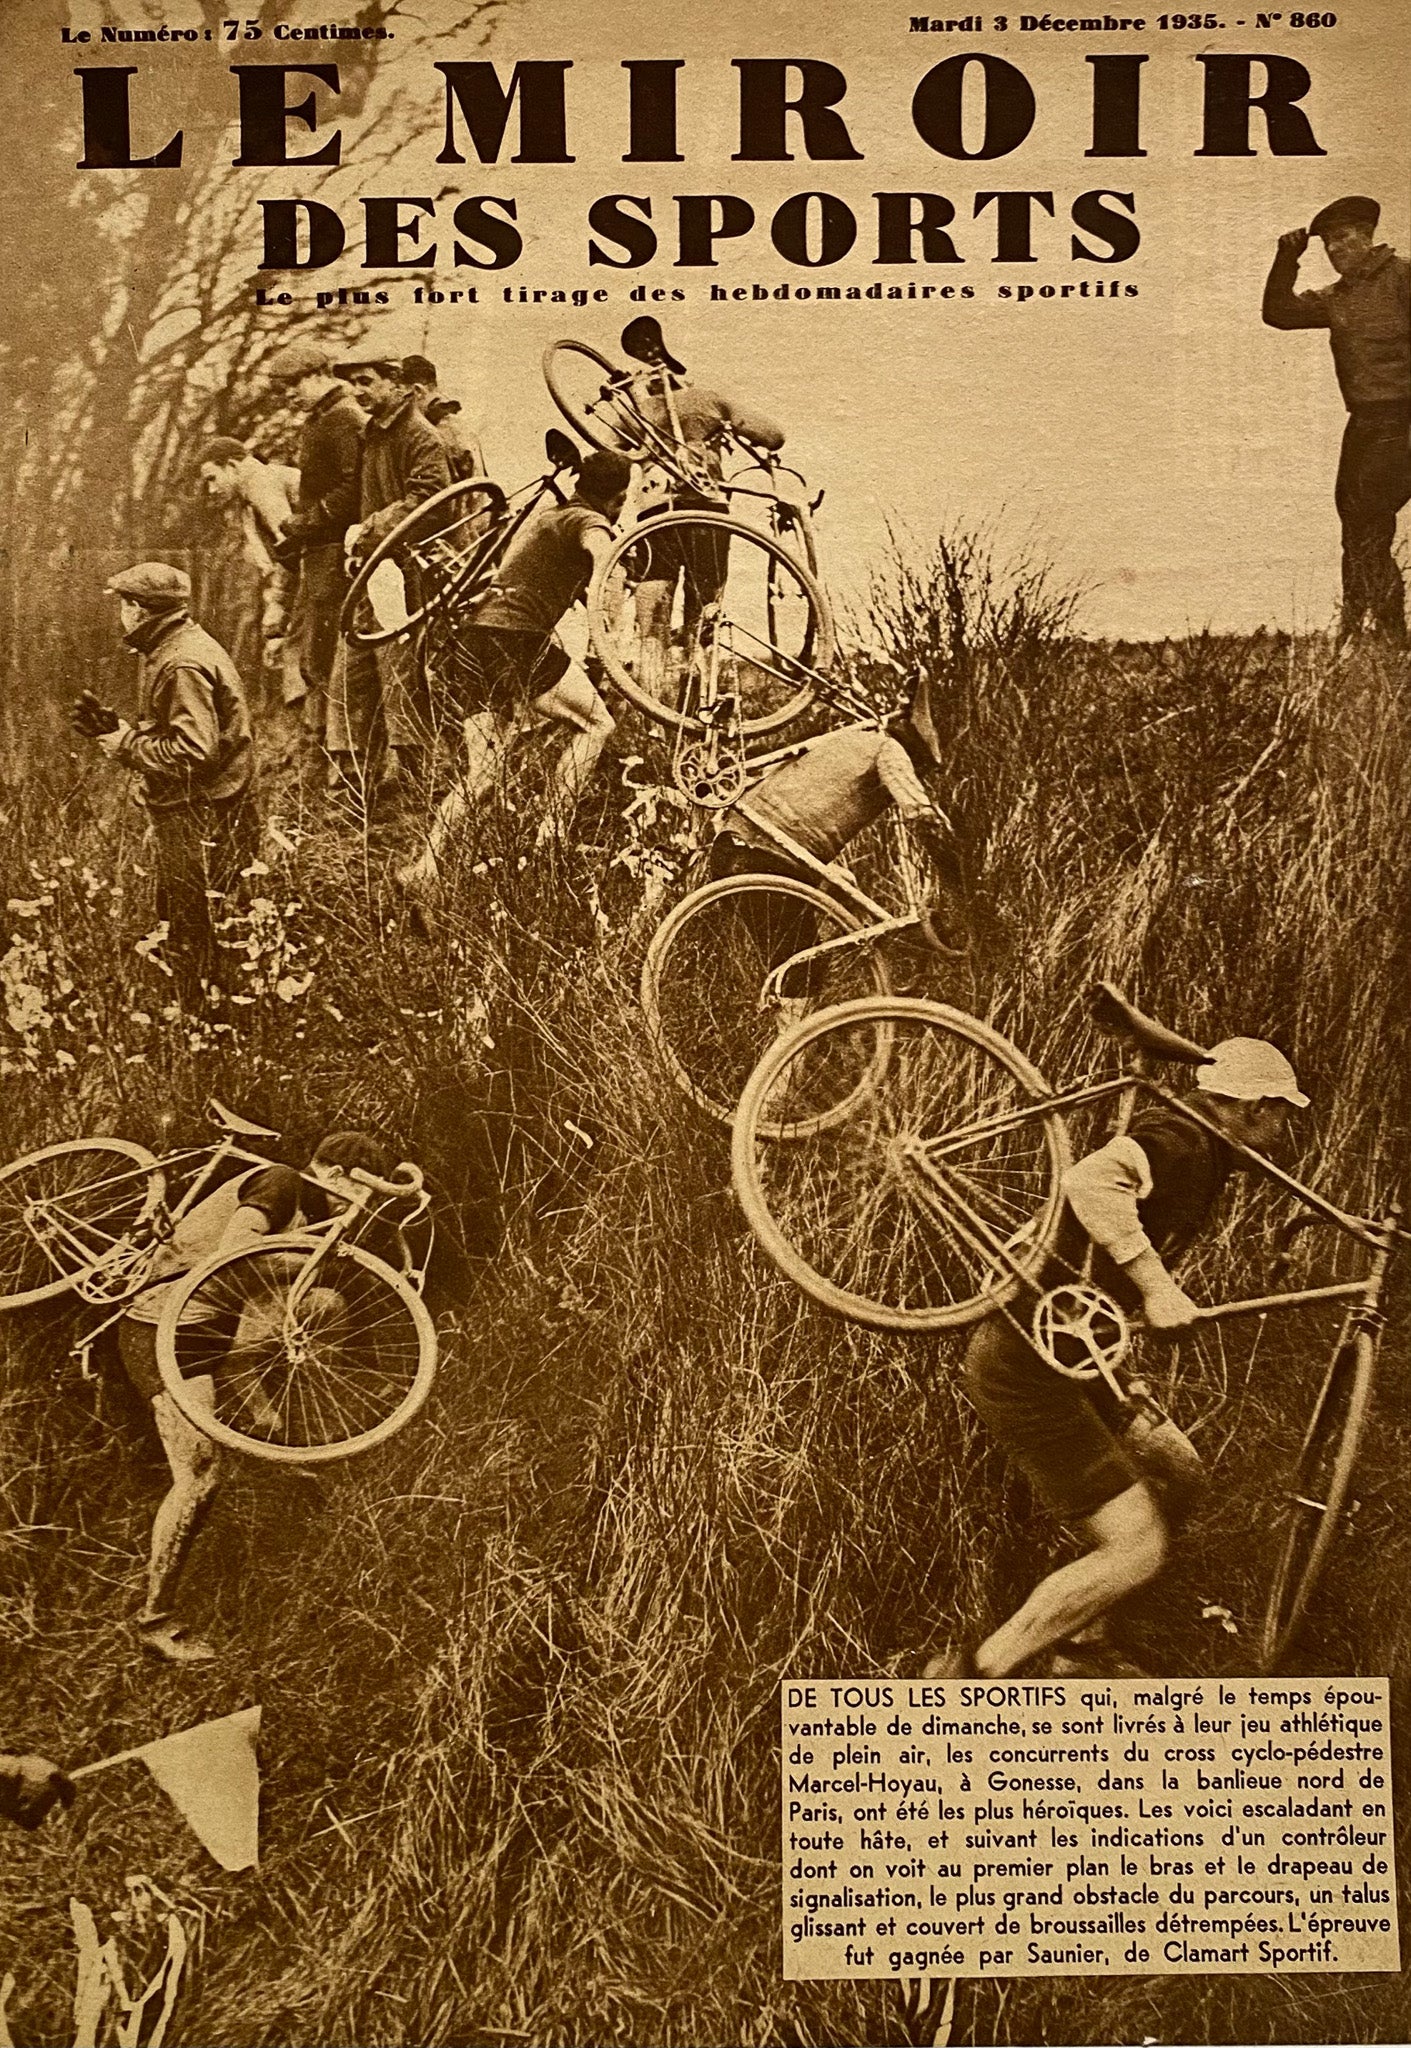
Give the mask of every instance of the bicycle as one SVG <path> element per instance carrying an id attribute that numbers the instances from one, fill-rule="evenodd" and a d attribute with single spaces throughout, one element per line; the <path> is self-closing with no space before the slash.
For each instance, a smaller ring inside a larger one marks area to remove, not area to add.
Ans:
<path id="1" fill-rule="evenodd" d="M 788 1023 L 862 993 L 887 994 L 892 985 L 880 942 L 913 932 L 938 955 L 946 952 L 920 899 L 920 877 L 912 850 L 902 843 L 894 866 L 901 878 L 908 908 L 896 915 L 870 894 L 841 862 L 823 861 L 749 805 L 747 795 L 733 798 L 734 813 L 749 824 L 783 856 L 813 879 L 769 871 L 729 875 L 694 888 L 669 911 L 652 936 L 642 967 L 639 996 L 652 1036 L 673 1079 L 690 1100 L 719 1123 L 732 1122 L 744 1083 L 765 1049 Z M 809 740 L 754 757 L 747 765 L 756 782 L 773 767 L 807 752 Z M 876 718 L 836 730 L 876 730 Z"/>
<path id="2" fill-rule="evenodd" d="M 1115 1100 L 1119 1131 L 1142 1096 L 1221 1136 L 1197 1109 L 1150 1076 L 1149 1062 L 1203 1063 L 1209 1052 L 1136 1009 L 1110 984 L 1099 984 L 1093 999 L 1098 1025 L 1138 1049 L 1126 1070 L 1056 1091 L 1017 1047 L 984 1022 L 936 1002 L 884 995 L 860 998 L 803 1020 L 767 1050 L 744 1088 L 735 1122 L 732 1161 L 735 1190 L 754 1235 L 778 1268 L 820 1305 L 869 1327 L 908 1334 L 959 1328 L 1003 1312 L 1050 1367 L 1079 1380 L 1102 1376 L 1121 1398 L 1142 1403 L 1148 1392 L 1124 1370 L 1133 1330 L 1122 1307 L 1081 1272 L 1053 1286 L 1051 1258 L 1063 1209 L 1062 1177 L 1072 1158 L 1065 1118 L 1076 1111 Z M 1279 1557 L 1261 1628 L 1263 1668 L 1276 1671 L 1295 1642 L 1340 1525 L 1371 1400 L 1387 1270 L 1396 1244 L 1411 1241 L 1396 1204 L 1368 1217 L 1341 1208 L 1256 1151 L 1225 1138 L 1230 1151 L 1300 1204 L 1283 1244 L 1316 1222 L 1331 1226 L 1358 1248 L 1365 1268 L 1353 1278 L 1202 1307 L 1197 1325 L 1341 1302 L 1343 1318 L 1293 1472 Z"/>
<path id="3" fill-rule="evenodd" d="M 486 477 L 455 482 L 418 505 L 362 559 L 343 602 L 339 630 L 357 643 L 377 647 L 395 639 L 416 637 L 423 669 L 454 660 L 456 618 L 471 609 L 488 590 L 498 566 L 527 520 L 547 499 L 567 503 L 562 478 L 577 471 L 581 454 L 561 431 L 550 428 L 545 437 L 547 471 L 512 493 Z"/>
<path id="4" fill-rule="evenodd" d="M 556 406 L 578 435 L 595 447 L 656 468 L 680 490 L 708 499 L 754 497 L 768 510 L 769 532 L 777 539 L 797 545 L 799 560 L 812 577 L 817 575 L 817 546 L 812 520 L 823 494 L 810 500 L 802 473 L 723 426 L 705 445 L 689 441 L 682 430 L 670 374 L 658 365 L 623 369 L 586 343 L 566 338 L 549 345 L 541 359 L 545 381 Z M 667 418 L 665 428 L 642 408 L 640 393 L 656 401 Z M 768 486 L 748 485 L 741 480 L 756 469 L 768 477 Z M 743 458 L 734 472 L 723 474 L 723 459 Z M 792 478 L 799 489 L 786 492 L 779 489 L 781 477 Z"/>
<path id="5" fill-rule="evenodd" d="M 435 1378 L 435 1328 L 420 1296 L 430 1247 L 429 1200 L 419 1168 L 405 1163 L 394 1180 L 361 1170 L 308 1172 L 334 1204 L 330 1218 L 217 1254 L 173 1281 L 162 1269 L 164 1253 L 184 1215 L 225 1180 L 229 1163 L 265 1168 L 275 1162 L 240 1141 L 277 1139 L 279 1133 L 241 1118 L 212 1097 L 207 1110 L 223 1134 L 217 1142 L 158 1154 L 123 1139 L 83 1139 L 47 1146 L 0 1168 L 0 1309 L 17 1309 L 70 1294 L 106 1313 L 74 1347 L 85 1361 L 92 1344 L 151 1286 L 170 1286 L 156 1333 L 157 1364 L 164 1386 L 185 1418 L 217 1443 L 270 1462 L 307 1465 L 343 1459 L 384 1443 L 420 1412 Z M 396 1267 L 357 1239 L 377 1230 L 392 1240 Z M 188 1383 L 198 1375 L 214 1380 L 214 1402 L 208 1407 Z M 180 1198 L 168 1203 L 168 1175 L 186 1178 Z"/>

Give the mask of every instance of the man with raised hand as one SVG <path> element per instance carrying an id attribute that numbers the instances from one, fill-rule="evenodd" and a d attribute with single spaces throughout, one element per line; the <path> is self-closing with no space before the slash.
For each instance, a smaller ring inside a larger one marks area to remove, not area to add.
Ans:
<path id="1" fill-rule="evenodd" d="M 1263 322 L 1280 330 L 1329 329 L 1335 370 L 1348 414 L 1335 486 L 1335 500 L 1342 528 L 1342 608 L 1339 641 L 1342 646 L 1365 630 L 1401 647 L 1406 643 L 1404 584 L 1393 553 L 1398 513 L 1411 495 L 1411 264 L 1373 237 L 1381 211 L 1375 199 L 1354 194 L 1326 205 L 1308 226 L 1283 233 L 1263 291 Z M 1311 291 L 1295 291 L 1299 263 L 1311 237 L 1320 238 L 1337 278 L 1333 284 Z"/>
<path id="2" fill-rule="evenodd" d="M 136 722 L 130 723 L 85 690 L 73 706 L 73 727 L 134 776 L 150 818 L 157 879 L 157 917 L 166 920 L 176 990 L 188 1008 L 201 1000 L 203 986 L 219 983 L 219 956 L 211 914 L 211 896 L 234 896 L 242 871 L 257 857 L 261 826 L 253 789 L 254 753 L 250 716 L 240 675 L 226 650 L 190 617 L 191 582 L 185 571 L 164 562 L 141 562 L 113 577 L 105 587 L 118 601 L 124 643 L 139 656 Z"/>
<path id="3" fill-rule="evenodd" d="M 1150 1425 L 1101 1380 L 1083 1382 L 1057 1372 L 1028 1335 L 1025 1296 L 1014 1307 L 986 1316 L 972 1335 L 964 1366 L 967 1391 L 985 1423 L 1053 1516 L 1081 1537 L 1085 1552 L 1043 1579 L 1016 1613 L 974 1647 L 932 1658 L 925 1676 L 1006 1676 L 1047 1650 L 1053 1676 L 1146 1676 L 1108 1641 L 1104 1622 L 1112 1609 L 1159 1574 L 1167 1557 L 1170 1511 L 1199 1485 L 1199 1459 L 1174 1424 Z M 1234 1144 L 1264 1153 L 1282 1134 L 1290 1108 L 1309 1105 L 1288 1059 L 1265 1040 L 1237 1037 L 1216 1044 L 1186 1099 L 1200 1123 L 1159 1102 L 1138 1112 L 1129 1129 L 1070 1167 L 1062 1183 L 1066 1204 L 1055 1249 L 1036 1283 L 1040 1292 L 1073 1279 L 1094 1247 L 1092 1282 L 1162 1335 L 1173 1338 L 1194 1325 L 1200 1312 L 1170 1270 L 1203 1231 L 1240 1159 Z"/>

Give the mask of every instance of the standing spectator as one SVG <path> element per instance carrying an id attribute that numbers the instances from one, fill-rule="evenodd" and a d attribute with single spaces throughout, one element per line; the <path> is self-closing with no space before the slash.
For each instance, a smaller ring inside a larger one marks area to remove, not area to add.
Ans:
<path id="1" fill-rule="evenodd" d="M 285 464 L 263 461 L 234 437 L 218 436 L 204 446 L 196 458 L 205 495 L 230 517 L 229 538 L 214 590 L 207 582 L 203 606 L 219 621 L 238 667 L 286 703 L 300 692 L 293 647 L 286 641 L 295 604 L 296 578 L 282 560 L 281 543 L 292 516 L 299 472 Z"/>
<path id="2" fill-rule="evenodd" d="M 439 392 L 436 367 L 426 356 L 413 354 L 404 358 L 401 367 L 402 382 L 415 392 L 425 417 L 435 428 L 445 447 L 453 481 L 465 481 L 488 475 L 480 441 L 461 420 L 461 401 Z"/>
<path id="3" fill-rule="evenodd" d="M 305 730 L 320 744 L 325 741 L 329 691 L 338 642 L 339 618 L 349 583 L 344 569 L 343 535 L 358 518 L 358 475 L 364 415 L 344 383 L 333 374 L 329 352 L 309 340 L 295 340 L 276 352 L 266 365 L 269 380 L 305 410 L 298 446 L 298 507 L 287 524 L 278 555 L 286 562 L 297 562 L 300 581 L 299 675 L 304 689 Z"/>
<path id="4" fill-rule="evenodd" d="M 105 590 L 118 598 L 123 639 L 139 658 L 138 707 L 134 725 L 85 690 L 74 705 L 73 725 L 135 776 L 150 819 L 157 875 L 157 915 L 166 920 L 177 994 L 188 1007 L 200 1001 L 204 984 L 218 985 L 218 956 L 208 896 L 234 894 L 241 871 L 256 858 L 261 825 L 252 786 L 254 760 L 250 718 L 240 674 L 225 649 L 190 617 L 191 583 L 186 573 L 164 562 L 142 562 L 112 577 Z"/>
<path id="5" fill-rule="evenodd" d="M 445 446 L 421 412 L 415 391 L 403 385 L 396 361 L 369 353 L 333 365 L 334 374 L 344 377 L 368 413 L 361 445 L 357 521 L 346 532 L 343 545 L 350 565 L 364 559 L 417 506 L 451 483 Z M 354 781 L 357 756 L 368 762 L 385 745 L 379 789 L 393 791 L 418 772 L 428 723 L 417 702 L 411 649 L 407 639 L 395 639 L 373 648 L 348 638 L 342 645 L 341 688 L 336 682 L 329 705 L 330 786 Z M 371 620 L 371 606 L 364 604 L 361 617 Z"/>
<path id="6" fill-rule="evenodd" d="M 1364 196 L 1347 196 L 1324 207 L 1308 226 L 1283 233 L 1263 291 L 1263 322 L 1278 329 L 1328 328 L 1335 369 L 1348 414 L 1335 486 L 1335 500 L 1342 528 L 1342 606 L 1339 642 L 1346 643 L 1365 628 L 1400 646 L 1406 642 L 1404 585 L 1393 551 L 1398 513 L 1411 494 L 1411 263 L 1372 239 L 1381 213 L 1377 201 Z M 1299 263 L 1311 237 L 1320 238 L 1338 279 L 1328 287 L 1302 292 L 1294 290 Z"/>

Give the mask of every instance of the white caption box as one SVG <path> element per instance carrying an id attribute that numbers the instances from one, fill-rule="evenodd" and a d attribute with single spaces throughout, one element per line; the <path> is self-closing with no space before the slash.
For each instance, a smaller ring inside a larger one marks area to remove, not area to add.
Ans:
<path id="1" fill-rule="evenodd" d="M 1400 1965 L 1394 1865 L 1388 1683 L 1384 1678 L 1209 1680 L 786 1681 L 780 1692 L 784 1978 L 1396 1971 Z"/>

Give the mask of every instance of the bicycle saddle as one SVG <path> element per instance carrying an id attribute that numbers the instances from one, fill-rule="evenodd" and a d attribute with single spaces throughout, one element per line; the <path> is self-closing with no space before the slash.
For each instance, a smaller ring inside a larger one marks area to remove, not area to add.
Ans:
<path id="1" fill-rule="evenodd" d="M 565 433 L 555 427 L 550 427 L 545 434 L 545 456 L 554 470 L 569 469 L 576 471 L 581 467 L 583 459 L 581 452 Z"/>
<path id="2" fill-rule="evenodd" d="M 1156 1058 L 1191 1065 L 1207 1062 L 1211 1056 L 1208 1050 L 1149 1017 L 1126 999 L 1112 982 L 1098 982 L 1089 989 L 1087 997 L 1089 1013 L 1099 1028 L 1111 1035 L 1130 1040 L 1141 1050 Z"/>
<path id="3" fill-rule="evenodd" d="M 239 1135 L 251 1138 L 277 1138 L 281 1136 L 280 1132 L 256 1124 L 239 1116 L 230 1110 L 216 1098 L 212 1097 L 208 1099 L 208 1109 L 213 1120 L 233 1135 Z"/>

